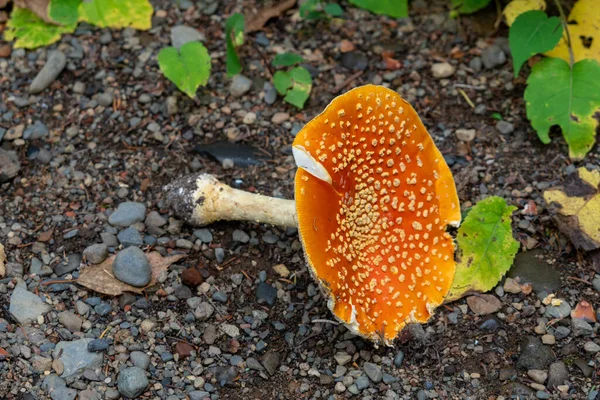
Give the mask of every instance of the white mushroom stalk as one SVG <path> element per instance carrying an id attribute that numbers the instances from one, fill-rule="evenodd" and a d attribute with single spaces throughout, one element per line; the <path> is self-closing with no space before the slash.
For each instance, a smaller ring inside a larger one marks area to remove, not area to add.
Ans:
<path id="1" fill-rule="evenodd" d="M 167 205 L 173 209 L 176 215 L 191 225 L 204 226 L 220 220 L 239 221 L 249 221 L 287 227 L 297 227 L 297 220 L 294 200 L 289 200 L 271 197 L 235 189 L 220 182 L 212 175 L 200 173 L 184 177 L 164 187 L 166 194 Z"/>

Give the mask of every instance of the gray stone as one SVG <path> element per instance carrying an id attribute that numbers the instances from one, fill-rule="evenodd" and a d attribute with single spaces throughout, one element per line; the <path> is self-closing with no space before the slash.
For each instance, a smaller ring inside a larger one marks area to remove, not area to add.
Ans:
<path id="1" fill-rule="evenodd" d="M 121 281 L 136 287 L 143 287 L 150 283 L 151 279 L 151 266 L 146 256 L 142 250 L 136 247 L 128 247 L 117 254 L 113 263 L 113 272 L 115 277 Z"/>
<path id="2" fill-rule="evenodd" d="M 144 370 L 137 367 L 129 367 L 122 370 L 119 374 L 117 381 L 118 391 L 124 396 L 128 398 L 136 398 L 144 392 L 149 383 L 148 379 Z"/>
<path id="3" fill-rule="evenodd" d="M 53 400 L 74 400 L 77 396 L 77 390 L 64 387 L 60 387 L 50 393 L 50 398 Z"/>
<path id="4" fill-rule="evenodd" d="M 600 275 L 595 275 L 595 276 L 592 282 L 593 288 L 598 292 L 600 292 Z"/>
<path id="5" fill-rule="evenodd" d="M 271 305 L 271 306 L 275 304 L 275 301 L 277 297 L 277 289 L 271 285 L 265 282 L 260 282 L 258 285 L 256 295 L 258 299 L 264 300 L 267 304 Z"/>
<path id="6" fill-rule="evenodd" d="M 46 371 L 50 371 L 52 366 L 52 359 L 50 358 L 44 357 L 37 355 L 33 355 L 30 361 L 33 369 L 36 373 L 41 374 L 45 372 Z"/>
<path id="7" fill-rule="evenodd" d="M 197 41 L 202 42 L 205 40 L 205 35 L 194 28 L 182 25 L 176 25 L 171 30 L 171 43 L 173 47 L 179 49 L 185 44 L 189 42 Z"/>
<path id="8" fill-rule="evenodd" d="M 506 276 L 514 279 L 518 279 L 521 284 L 530 283 L 535 293 L 547 292 L 548 293 L 555 293 L 561 288 L 561 279 L 560 274 L 556 270 L 541 259 L 546 255 L 544 251 L 539 249 L 535 249 L 530 251 L 517 253 L 513 265 Z"/>
<path id="9" fill-rule="evenodd" d="M 600 345 L 599 345 L 592 341 L 589 341 L 584 344 L 584 349 L 587 353 L 596 354 L 596 353 L 600 352 Z"/>
<path id="10" fill-rule="evenodd" d="M 434 78 L 438 79 L 447 78 L 453 75 L 456 69 L 456 67 L 446 62 L 441 62 L 443 63 L 436 63 L 432 64 L 431 69 L 432 74 Z"/>
<path id="11" fill-rule="evenodd" d="M 232 239 L 235 241 L 243 243 L 248 243 L 250 239 L 250 237 L 246 232 L 239 230 L 234 230 L 232 234 Z"/>
<path id="12" fill-rule="evenodd" d="M 526 370 L 536 369 L 543 370 L 552 362 L 556 359 L 556 357 L 550 348 L 542 343 L 537 337 L 529 336 L 521 342 L 521 354 L 519 357 L 517 364 L 518 368 Z"/>
<path id="13" fill-rule="evenodd" d="M 83 321 L 81 318 L 74 313 L 70 311 L 64 311 L 58 314 L 58 319 L 60 323 L 72 333 L 80 331 Z"/>
<path id="14" fill-rule="evenodd" d="M 16 176 L 21 169 L 21 165 L 19 161 L 18 157 L 16 153 L 12 151 L 7 151 L 0 147 L 0 184 L 7 182 Z"/>
<path id="15" fill-rule="evenodd" d="M 269 82 L 264 82 L 263 87 L 264 100 L 266 104 L 270 105 L 274 104 L 277 98 L 277 92 L 274 86 Z"/>
<path id="16" fill-rule="evenodd" d="M 204 400 L 208 398 L 210 398 L 210 393 L 205 391 L 196 390 L 188 393 L 186 394 L 188 395 L 190 400 Z"/>
<path id="17" fill-rule="evenodd" d="M 547 387 L 552 389 L 560 385 L 564 385 L 569 380 L 569 376 L 567 368 L 562 361 L 558 361 L 551 364 L 549 368 L 548 375 Z"/>
<path id="18" fill-rule="evenodd" d="M 400 368 L 403 362 L 404 358 L 404 352 L 400 350 L 396 354 L 393 361 L 395 367 Z"/>
<path id="19" fill-rule="evenodd" d="M 211 317 L 214 311 L 214 307 L 210 304 L 207 302 L 203 302 L 198 305 L 198 306 L 194 311 L 194 317 L 195 317 L 197 321 L 201 322 L 206 320 Z"/>
<path id="20" fill-rule="evenodd" d="M 509 134 L 513 132 L 514 130 L 514 125 L 507 121 L 501 120 L 496 123 L 496 128 L 500 134 Z"/>
<path id="21" fill-rule="evenodd" d="M 240 97 L 247 93 L 251 89 L 252 85 L 252 81 L 244 76 L 238 74 L 233 77 L 230 88 L 230 94 L 235 97 Z"/>
<path id="22" fill-rule="evenodd" d="M 149 356 L 145 353 L 140 351 L 133 351 L 130 355 L 130 359 L 134 366 L 135 366 L 143 370 L 147 370 L 150 364 L 150 360 Z"/>
<path id="23" fill-rule="evenodd" d="M 483 50 L 481 56 L 483 64 L 486 69 L 491 69 L 501 65 L 505 63 L 507 59 L 505 54 L 500 46 L 496 45 L 491 45 Z"/>
<path id="24" fill-rule="evenodd" d="M 269 375 L 273 375 L 276 371 L 279 366 L 281 360 L 281 356 L 278 352 L 272 351 L 265 353 L 261 360 L 263 365 L 269 374 Z"/>
<path id="25" fill-rule="evenodd" d="M 136 223 L 144 220 L 146 209 L 145 205 L 141 203 L 131 202 L 122 202 L 117 208 L 114 212 L 110 215 L 108 220 L 110 224 L 114 226 L 127 227 Z"/>
<path id="26" fill-rule="evenodd" d="M 58 76 L 66 66 L 66 58 L 65 54 L 57 50 L 49 53 L 48 58 L 44 66 L 33 80 L 28 89 L 29 93 L 36 94 L 41 92 L 49 86 Z"/>
<path id="27" fill-rule="evenodd" d="M 65 341 L 59 342 L 54 349 L 53 356 L 55 360 L 58 359 L 62 362 L 64 369 L 61 377 L 66 378 L 81 373 L 86 369 L 93 369 L 101 367 L 103 360 L 103 353 L 93 353 L 88 351 L 88 343 L 95 339 L 89 338 L 85 338 L 69 342 Z"/>
<path id="28" fill-rule="evenodd" d="M 104 107 L 108 107 L 112 105 L 114 97 L 112 93 L 108 92 L 104 92 L 102 93 L 101 93 L 96 96 L 96 100 L 100 106 Z"/>
<path id="29" fill-rule="evenodd" d="M 24 283 L 20 283 L 15 288 L 10 299 L 9 311 L 14 318 L 20 323 L 24 325 L 37 321 L 37 318 L 50 311 L 51 306 L 45 303 L 36 295 L 28 291 Z"/>
<path id="30" fill-rule="evenodd" d="M 469 67 L 475 71 L 476 72 L 480 72 L 482 69 L 483 64 L 482 63 L 482 59 L 479 57 L 474 57 L 469 63 Z"/>
<path id="31" fill-rule="evenodd" d="M 103 243 L 99 244 L 95 244 L 91 245 L 84 249 L 83 255 L 87 261 L 93 264 L 97 264 L 101 263 L 107 259 L 108 255 L 108 246 Z"/>
<path id="32" fill-rule="evenodd" d="M 203 228 L 204 229 L 200 229 L 194 230 L 193 234 L 202 242 L 205 243 L 211 243 L 213 239 L 213 236 L 209 229 Z"/>
<path id="33" fill-rule="evenodd" d="M 51 161 L 53 156 L 51 151 L 43 148 L 38 152 L 36 159 L 38 161 L 43 164 L 49 164 Z"/>
<path id="34" fill-rule="evenodd" d="M 93 352 L 102 352 L 107 350 L 109 346 L 109 344 L 106 340 L 102 339 L 95 339 L 88 343 L 88 351 Z"/>
<path id="35" fill-rule="evenodd" d="M 124 247 L 137 246 L 143 246 L 144 242 L 142 235 L 133 227 L 129 227 L 118 233 L 117 237 L 119 241 Z"/>
<path id="36" fill-rule="evenodd" d="M 569 316 L 571 312 L 571 307 L 567 301 L 563 299 L 559 299 L 561 300 L 561 304 L 557 306 L 551 306 L 546 307 L 545 314 L 543 314 L 547 317 L 555 319 L 556 318 L 560 319 L 565 318 Z"/>
<path id="37" fill-rule="evenodd" d="M 373 382 L 378 383 L 382 381 L 383 375 L 381 368 L 376 364 L 369 362 L 365 362 L 363 365 L 363 370 L 365 373 Z"/>
<path id="38" fill-rule="evenodd" d="M 591 325 L 586 321 L 582 319 L 576 318 L 571 318 L 571 326 L 573 334 L 576 337 L 584 336 L 585 337 L 593 335 L 593 329 Z"/>
<path id="39" fill-rule="evenodd" d="M 355 384 L 358 390 L 361 391 L 369 387 L 370 383 L 368 376 L 362 375 L 355 380 Z"/>
<path id="40" fill-rule="evenodd" d="M 46 125 L 41 122 L 42 121 L 37 120 L 33 124 L 28 126 L 24 131 L 23 135 L 23 139 L 28 140 L 36 140 L 48 136 L 49 131 Z"/>
<path id="41" fill-rule="evenodd" d="M 566 338 L 571 332 L 571 330 L 567 327 L 563 326 L 559 326 L 555 328 L 554 335 L 557 340 L 560 340 Z"/>

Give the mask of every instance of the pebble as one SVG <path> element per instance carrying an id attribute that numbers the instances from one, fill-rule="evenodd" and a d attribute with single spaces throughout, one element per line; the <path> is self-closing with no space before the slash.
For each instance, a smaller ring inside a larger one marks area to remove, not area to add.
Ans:
<path id="1" fill-rule="evenodd" d="M 565 365 L 562 361 L 558 361 L 551 364 L 548 371 L 548 376 L 547 387 L 552 388 L 557 386 L 562 385 L 567 381 L 568 381 L 569 377 L 568 371 Z"/>
<path id="2" fill-rule="evenodd" d="M 527 375 L 534 381 L 537 383 L 542 384 L 545 382 L 548 377 L 548 373 L 546 371 L 534 369 L 531 369 L 527 371 Z"/>
<path id="3" fill-rule="evenodd" d="M 32 322 L 36 322 L 39 317 L 50 311 L 51 306 L 43 302 L 40 297 L 28 291 L 24 283 L 20 283 L 15 288 L 10 298 L 9 311 L 12 316 L 21 324 L 26 325 Z"/>
<path id="4" fill-rule="evenodd" d="M 586 321 L 582 319 L 576 318 L 571 318 L 571 328 L 574 336 L 576 337 L 587 336 L 591 336 L 593 333 L 593 329 L 591 325 Z"/>
<path id="5" fill-rule="evenodd" d="M 383 375 L 381 368 L 376 364 L 369 362 L 365 362 L 363 366 L 363 370 L 370 380 L 376 383 L 378 383 L 382 381 Z"/>
<path id="6" fill-rule="evenodd" d="M 144 370 L 137 367 L 129 367 L 122 370 L 119 374 L 117 381 L 118 391 L 124 396 L 130 398 L 136 398 L 144 392 L 149 383 L 148 379 Z"/>
<path id="7" fill-rule="evenodd" d="M 257 299 L 265 301 L 268 305 L 274 305 L 277 298 L 277 289 L 271 285 L 265 282 L 259 282 L 256 293 Z"/>
<path id="8" fill-rule="evenodd" d="M 234 242 L 235 241 L 242 243 L 248 243 L 250 239 L 250 236 L 246 233 L 244 231 L 238 230 L 234 230 L 232 234 L 232 238 Z"/>
<path id="9" fill-rule="evenodd" d="M 600 345 L 599 345 L 592 341 L 589 341 L 584 344 L 584 349 L 587 353 L 596 354 L 596 353 L 600 352 Z"/>
<path id="10" fill-rule="evenodd" d="M 82 372 L 86 369 L 93 369 L 98 368 L 102 365 L 103 359 L 103 355 L 100 353 L 92 353 L 88 351 L 88 344 L 95 339 L 87 338 L 71 341 L 62 341 L 57 344 L 53 352 L 53 355 L 55 362 L 59 359 L 63 367 L 63 371 L 60 377 L 67 378 Z"/>
<path id="11" fill-rule="evenodd" d="M 240 333 L 239 329 L 237 326 L 230 324 L 221 324 L 220 328 L 224 333 L 233 338 L 239 337 Z"/>
<path id="12" fill-rule="evenodd" d="M 264 100 L 266 104 L 270 105 L 274 104 L 277 98 L 277 92 L 274 86 L 269 82 L 264 82 L 263 87 Z"/>
<path id="13" fill-rule="evenodd" d="M 476 135 L 476 130 L 474 129 L 458 129 L 455 131 L 457 138 L 461 141 L 466 142 L 470 142 L 474 140 Z"/>
<path id="14" fill-rule="evenodd" d="M 567 301 L 561 298 L 561 304 L 557 306 L 553 306 L 551 305 L 546 308 L 544 315 L 549 318 L 556 319 L 556 318 L 561 319 L 569 316 L 571 312 L 571 307 Z"/>
<path id="15" fill-rule="evenodd" d="M 115 226 L 124 227 L 128 227 L 136 223 L 144 220 L 146 209 L 145 205 L 141 203 L 133 202 L 122 202 L 117 208 L 109 217 L 108 221 L 111 225 Z"/>
<path id="16" fill-rule="evenodd" d="M 257 117 L 256 113 L 252 112 L 249 112 L 244 115 L 242 122 L 247 125 L 251 125 L 254 124 L 257 118 Z"/>
<path id="17" fill-rule="evenodd" d="M 271 119 L 271 122 L 278 125 L 281 124 L 289 119 L 290 115 L 288 113 L 282 112 L 278 112 L 274 114 Z"/>
<path id="18" fill-rule="evenodd" d="M 494 313 L 500 310 L 502 306 L 502 304 L 499 299 L 492 295 L 488 294 L 481 294 L 483 295 L 469 296 L 467 299 L 467 303 L 469 307 L 475 314 L 482 315 L 486 315 Z"/>
<path id="19" fill-rule="evenodd" d="M 346 388 L 342 382 L 341 381 L 336 383 L 335 388 L 334 388 L 337 393 L 342 393 L 346 391 Z"/>
<path id="20" fill-rule="evenodd" d="M 12 151 L 7 151 L 0 147 L 0 184 L 7 182 L 16 176 L 19 172 L 21 168 L 20 162 L 16 153 Z"/>
<path id="21" fill-rule="evenodd" d="M 352 51 L 343 54 L 340 60 L 340 63 L 343 67 L 352 71 L 361 71 L 365 70 L 368 66 L 368 57 L 363 52 L 359 51 Z"/>
<path id="22" fill-rule="evenodd" d="M 108 107 L 112 105 L 113 103 L 113 94 L 109 92 L 104 92 L 102 93 L 101 93 L 96 96 L 96 100 L 100 106 L 104 107 Z"/>
<path id="23" fill-rule="evenodd" d="M 334 359 L 335 359 L 338 365 L 343 366 L 350 362 L 352 360 L 352 356 L 351 356 L 347 353 L 343 352 L 339 352 L 334 355 Z"/>
<path id="24" fill-rule="evenodd" d="M 548 334 L 544 334 L 541 339 L 543 344 L 549 345 L 553 345 L 556 343 L 556 339 L 554 335 Z"/>
<path id="25" fill-rule="evenodd" d="M 404 352 L 402 351 L 398 351 L 395 356 L 393 362 L 395 367 L 400 368 L 402 365 L 404 358 Z"/>
<path id="26" fill-rule="evenodd" d="M 74 313 L 70 311 L 64 311 L 58 314 L 58 319 L 60 323 L 72 333 L 79 332 L 81 328 L 83 321 L 81 318 Z"/>
<path id="27" fill-rule="evenodd" d="M 431 71 L 434 78 L 438 79 L 447 78 L 451 76 L 455 73 L 456 69 L 456 67 L 446 62 L 441 62 L 443 63 L 434 63 L 431 67 Z"/>
<path id="28" fill-rule="evenodd" d="M 134 366 L 139 368 L 143 370 L 147 370 L 150 364 L 150 358 L 146 353 L 139 351 L 132 351 L 130 355 L 130 359 Z"/>
<path id="29" fill-rule="evenodd" d="M 482 59 L 479 57 L 475 57 L 469 61 L 469 68 L 473 69 L 475 72 L 479 72 L 481 71 L 483 66 Z"/>
<path id="30" fill-rule="evenodd" d="M 87 348 L 89 352 L 103 352 L 107 350 L 109 346 L 109 344 L 106 340 L 102 339 L 94 339 L 88 343 L 88 347 Z"/>
<path id="31" fill-rule="evenodd" d="M 595 291 L 600 292 L 600 275 L 595 275 L 594 279 L 592 280 L 592 284 Z"/>
<path id="32" fill-rule="evenodd" d="M 481 56 L 483 64 L 486 69 L 491 69 L 501 65 L 505 63 L 507 59 L 505 54 L 500 46 L 496 45 L 491 45 L 483 50 Z"/>
<path id="33" fill-rule="evenodd" d="M 23 133 L 23 140 L 37 140 L 45 137 L 49 135 L 49 131 L 46 125 L 41 122 L 39 120 L 30 125 L 26 128 Z"/>
<path id="34" fill-rule="evenodd" d="M 506 278 L 503 288 L 505 292 L 515 294 L 521 293 L 522 289 L 518 282 L 511 278 Z"/>
<path id="35" fill-rule="evenodd" d="M 213 240 L 213 236 L 209 229 L 203 228 L 204 229 L 200 229 L 194 230 L 193 234 L 201 241 L 204 243 L 211 243 Z"/>
<path id="36" fill-rule="evenodd" d="M 191 27 L 183 25 L 176 25 L 171 30 L 171 45 L 179 50 L 184 44 L 195 41 L 202 42 L 205 40 L 205 35 L 197 30 Z"/>
<path id="37" fill-rule="evenodd" d="M 60 51 L 57 50 L 49 52 L 48 58 L 44 66 L 36 76 L 30 85 L 28 91 L 32 94 L 36 94 L 41 92 L 48 87 L 51 83 L 55 81 L 58 76 L 66 66 L 67 60 L 65 54 Z"/>
<path id="38" fill-rule="evenodd" d="M 108 246 L 103 243 L 99 244 L 94 244 L 89 246 L 84 249 L 83 253 L 83 257 L 89 262 L 93 264 L 98 264 L 103 262 L 108 256 Z"/>
<path id="39" fill-rule="evenodd" d="M 560 340 L 565 338 L 568 337 L 571 332 L 571 330 L 567 327 L 563 326 L 559 326 L 555 328 L 554 335 L 557 340 Z"/>
<path id="40" fill-rule="evenodd" d="M 504 120 L 501 120 L 496 123 L 496 128 L 500 134 L 509 134 L 513 132 L 514 128 L 513 124 Z"/>
<path id="41" fill-rule="evenodd" d="M 286 278 L 290 275 L 290 271 L 289 270 L 285 265 L 286 264 L 278 264 L 273 266 L 273 270 L 279 275 L 284 278 Z"/>
<path id="42" fill-rule="evenodd" d="M 150 283 L 152 270 L 149 262 L 144 252 L 140 249 L 136 247 L 128 247 L 117 254 L 113 263 L 113 272 L 115 277 L 121 281 L 136 287 L 143 287 Z"/>
<path id="43" fill-rule="evenodd" d="M 279 353 L 274 351 L 270 351 L 265 353 L 261 360 L 262 364 L 266 370 L 270 374 L 268 375 L 273 375 L 276 371 L 281 361 L 281 357 Z"/>
<path id="44" fill-rule="evenodd" d="M 235 97 L 240 97 L 247 93 L 251 89 L 252 85 L 252 81 L 244 76 L 240 74 L 233 76 L 229 91 L 231 95 Z"/>
<path id="45" fill-rule="evenodd" d="M 542 343 L 538 338 L 531 336 L 527 336 L 522 342 L 520 346 L 521 348 L 521 353 L 517 362 L 519 368 L 528 370 L 533 369 L 542 370 L 546 368 L 550 363 L 554 361 L 556 357 L 550 348 Z"/>

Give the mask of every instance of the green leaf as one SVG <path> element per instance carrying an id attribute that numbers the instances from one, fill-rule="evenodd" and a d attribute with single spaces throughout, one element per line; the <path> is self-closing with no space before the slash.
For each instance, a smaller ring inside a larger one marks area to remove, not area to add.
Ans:
<path id="1" fill-rule="evenodd" d="M 300 17 L 309 20 L 314 20 L 324 18 L 325 16 L 324 12 L 320 10 L 320 0 L 307 0 L 300 6 L 299 11 Z"/>
<path id="2" fill-rule="evenodd" d="M 534 66 L 527 82 L 527 87 L 524 94 L 527 116 L 541 141 L 546 144 L 550 143 L 549 131 L 552 126 L 559 125 L 569 148 L 569 154 L 572 160 L 580 160 L 589 152 L 595 141 L 597 122 L 593 115 L 600 109 L 600 64 L 594 60 L 581 60 L 574 65 L 572 70 L 566 61 L 556 58 L 546 58 Z"/>
<path id="3" fill-rule="evenodd" d="M 231 77 L 242 72 L 242 67 L 236 48 L 244 44 L 244 26 L 245 24 L 243 15 L 239 13 L 235 13 L 228 18 L 225 23 L 226 45 L 226 68 L 228 77 Z"/>
<path id="4" fill-rule="evenodd" d="M 276 71 L 273 77 L 273 84 L 277 91 L 281 95 L 286 95 L 287 91 L 292 85 L 292 79 L 288 73 L 283 71 Z"/>
<path id="5" fill-rule="evenodd" d="M 542 11 L 528 11 L 518 16 L 510 28 L 509 33 L 509 42 L 511 53 L 513 58 L 514 76 L 517 77 L 522 66 L 530 57 L 538 53 L 542 53 L 553 49 L 562 37 L 563 28 L 559 17 L 549 17 Z"/>
<path id="6" fill-rule="evenodd" d="M 209 53 L 202 43 L 196 41 L 194 42 L 189 42 L 182 46 L 179 51 L 173 47 L 167 47 L 162 49 L 158 55 L 158 60 L 160 68 L 164 75 L 176 85 L 176 86 L 190 97 L 193 98 L 199 86 L 206 84 L 210 75 L 211 65 L 211 59 Z"/>
<path id="7" fill-rule="evenodd" d="M 519 248 L 519 243 L 512 237 L 511 216 L 516 207 L 507 205 L 504 199 L 495 196 L 482 200 L 471 209 L 458 231 L 457 241 L 460 258 L 456 270 L 453 284 L 445 301 L 455 300 L 471 292 L 486 292 L 494 287 L 511 266 L 515 255 Z"/>
<path id="8" fill-rule="evenodd" d="M 56 42 L 61 38 L 62 34 L 71 33 L 75 32 L 76 24 L 64 25 L 53 25 L 45 22 L 31 11 L 27 9 L 15 7 L 12 12 L 11 17 L 6 26 L 4 38 L 8 41 L 15 41 L 14 47 L 32 49 L 43 46 L 46 46 Z"/>
<path id="9" fill-rule="evenodd" d="M 148 0 L 85 0 L 81 2 L 79 9 L 80 20 L 100 27 L 123 28 L 129 27 L 140 30 L 147 30 L 151 28 L 151 18 L 154 11 L 152 6 Z"/>
<path id="10" fill-rule="evenodd" d="M 381 15 L 386 15 L 395 18 L 403 18 L 408 16 L 408 0 L 350 0 L 350 2 L 358 7 L 365 9 L 373 13 Z"/>
<path id="11" fill-rule="evenodd" d="M 338 17 L 342 16 L 344 12 L 340 5 L 336 3 L 326 3 L 324 7 L 324 12 L 333 17 Z"/>
<path id="12" fill-rule="evenodd" d="M 299 108 L 302 109 L 307 99 L 309 98 L 312 86 L 312 79 L 309 72 L 304 67 L 297 67 L 288 72 L 293 84 L 285 96 L 283 100 Z"/>
<path id="13" fill-rule="evenodd" d="M 80 5 L 82 0 L 50 0 L 48 7 L 48 16 L 53 20 L 63 25 L 70 25 L 78 23 L 79 16 L 78 9 Z"/>
<path id="14" fill-rule="evenodd" d="M 287 52 L 286 53 L 278 54 L 275 57 L 272 63 L 274 67 L 281 67 L 279 66 L 286 67 L 291 66 L 299 63 L 304 62 L 304 59 L 300 56 L 296 54 Z"/>
<path id="15" fill-rule="evenodd" d="M 453 8 L 457 9 L 458 12 L 464 14 L 470 14 L 475 12 L 485 7 L 489 4 L 491 0 L 452 0 L 452 4 Z"/>

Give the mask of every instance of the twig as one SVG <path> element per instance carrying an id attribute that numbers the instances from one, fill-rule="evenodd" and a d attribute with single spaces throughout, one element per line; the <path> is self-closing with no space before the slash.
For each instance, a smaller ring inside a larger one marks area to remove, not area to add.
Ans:
<path id="1" fill-rule="evenodd" d="M 483 91 L 487 89 L 480 87 L 479 87 L 472 85 L 460 83 L 455 83 L 452 85 L 456 88 L 460 88 L 471 89 L 477 91 Z"/>
<path id="2" fill-rule="evenodd" d="M 555 3 L 558 9 L 559 13 L 561 17 L 561 21 L 566 34 L 568 50 L 569 51 L 570 65 L 571 71 L 574 66 L 574 56 L 571 39 L 568 27 L 568 23 L 567 18 L 561 5 L 559 0 L 554 0 Z"/>
<path id="3" fill-rule="evenodd" d="M 579 278 L 571 276 L 568 276 L 567 279 L 568 279 L 584 283 L 588 285 L 592 285 L 592 283 L 586 280 Z"/>
<path id="4" fill-rule="evenodd" d="M 335 87 L 332 91 L 335 95 L 336 94 L 353 81 L 362 75 L 364 71 L 357 71 L 357 72 L 353 74 L 344 81 L 339 85 Z"/>
<path id="5" fill-rule="evenodd" d="M 475 107 L 474 103 L 471 100 L 468 96 L 462 89 L 458 88 L 458 91 L 463 97 L 470 107 L 474 109 Z"/>
<path id="6" fill-rule="evenodd" d="M 310 322 L 315 323 L 328 323 L 334 325 L 338 325 L 340 324 L 336 321 L 325 319 L 314 319 Z"/>

